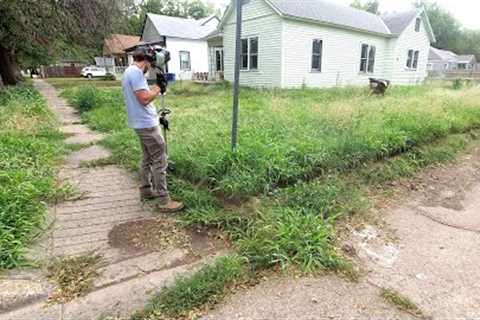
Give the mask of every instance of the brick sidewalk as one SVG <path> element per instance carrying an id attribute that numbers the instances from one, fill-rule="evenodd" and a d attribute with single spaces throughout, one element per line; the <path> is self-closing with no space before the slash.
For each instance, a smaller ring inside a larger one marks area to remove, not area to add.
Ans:
<path id="1" fill-rule="evenodd" d="M 152 293 L 171 283 L 177 274 L 188 272 L 196 268 L 199 262 L 189 265 L 185 263 L 188 252 L 186 248 L 173 248 L 167 252 L 128 252 L 110 247 L 108 241 L 109 232 L 118 224 L 153 217 L 155 213 L 151 207 L 141 202 L 136 182 L 128 172 L 116 166 L 108 166 L 93 168 L 86 168 L 81 166 L 82 161 L 98 160 L 110 156 L 110 152 L 97 144 L 103 137 L 82 124 L 80 118 L 64 99 L 60 98 L 54 87 L 42 80 L 35 80 L 35 86 L 43 96 L 62 124 L 61 131 L 69 135 L 65 143 L 84 145 L 84 148 L 70 154 L 59 168 L 59 179 L 73 185 L 78 200 L 67 201 L 56 205 L 50 209 L 51 226 L 33 250 L 32 256 L 43 262 L 59 256 L 76 256 L 94 251 L 103 256 L 108 265 L 101 270 L 101 276 L 95 282 L 93 290 L 87 296 L 62 305 L 51 305 L 46 307 L 45 303 L 53 288 L 44 278 L 41 270 L 15 270 L 0 278 L 0 319 L 22 320 L 26 319 L 45 320 L 63 319 L 88 320 L 95 319 L 104 312 L 112 312 L 128 316 L 135 309 L 144 305 Z"/>

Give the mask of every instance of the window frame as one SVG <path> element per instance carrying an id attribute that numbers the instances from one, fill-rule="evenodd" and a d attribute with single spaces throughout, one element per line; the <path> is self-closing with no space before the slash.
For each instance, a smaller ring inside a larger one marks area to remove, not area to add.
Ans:
<path id="1" fill-rule="evenodd" d="M 377 54 L 376 46 L 366 43 L 361 42 L 360 47 L 360 60 L 359 73 L 362 74 L 374 74 L 375 70 Z M 363 50 L 365 46 L 366 48 L 366 57 L 363 56 Z M 373 48 L 373 59 L 372 61 L 370 55 Z M 365 68 L 363 71 L 363 64 L 365 60 Z M 369 64 L 373 64 L 372 66 Z"/>
<path id="2" fill-rule="evenodd" d="M 407 52 L 407 56 L 406 69 L 411 71 L 415 71 L 418 70 L 418 64 L 420 57 L 420 50 L 410 49 Z"/>
<path id="3" fill-rule="evenodd" d="M 179 52 L 179 66 L 181 71 L 191 71 L 191 55 L 190 51 L 182 50 L 180 51 Z M 182 65 L 182 54 L 184 54 L 187 53 L 188 55 L 188 68 L 183 68 Z"/>
<path id="4" fill-rule="evenodd" d="M 324 44 L 324 40 L 320 38 L 317 38 L 312 40 L 311 63 L 311 72 L 319 73 L 323 72 L 323 56 Z M 319 53 L 315 53 L 314 50 L 314 45 L 316 41 L 320 42 L 320 49 Z M 318 68 L 314 68 L 313 64 L 314 62 L 314 57 L 315 57 L 318 56 L 319 58 L 319 64 Z"/>
<path id="5" fill-rule="evenodd" d="M 240 70 L 244 72 L 250 71 L 254 72 L 259 70 L 259 48 L 260 40 L 259 36 L 249 36 L 247 37 L 241 38 L 241 42 L 240 63 L 241 63 Z M 257 49 L 256 53 L 252 53 L 252 40 L 256 40 L 257 42 Z M 255 68 L 252 68 L 252 57 L 256 57 L 257 60 L 256 63 L 257 64 Z M 246 40 L 246 53 L 244 53 L 243 46 L 243 45 Z M 244 63 L 244 59 L 246 58 L 247 65 L 245 67 Z"/>
<path id="6" fill-rule="evenodd" d="M 421 30 L 422 19 L 419 17 L 417 17 L 415 21 L 415 32 L 420 32 Z"/>

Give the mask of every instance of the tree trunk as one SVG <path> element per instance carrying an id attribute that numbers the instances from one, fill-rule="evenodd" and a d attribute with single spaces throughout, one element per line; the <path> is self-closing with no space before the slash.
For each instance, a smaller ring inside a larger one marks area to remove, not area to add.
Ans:
<path id="1" fill-rule="evenodd" d="M 14 56 L 11 52 L 0 45 L 0 75 L 2 79 L 4 85 L 15 85 L 22 80 L 21 73 L 15 60 Z"/>

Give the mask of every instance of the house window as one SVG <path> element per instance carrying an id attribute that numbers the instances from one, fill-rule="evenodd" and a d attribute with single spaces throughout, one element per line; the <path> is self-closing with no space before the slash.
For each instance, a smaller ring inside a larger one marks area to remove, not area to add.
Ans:
<path id="1" fill-rule="evenodd" d="M 415 26 L 415 30 L 416 32 L 420 32 L 421 24 L 421 18 L 417 18 L 416 21 Z"/>
<path id="2" fill-rule="evenodd" d="M 322 70 L 322 56 L 323 44 L 323 40 L 321 40 L 315 39 L 317 40 L 313 40 L 312 51 L 312 70 L 321 72 Z"/>
<path id="3" fill-rule="evenodd" d="M 258 70 L 258 54 L 259 42 L 258 37 L 254 37 L 241 40 L 241 70 Z"/>
<path id="4" fill-rule="evenodd" d="M 376 56 L 376 47 L 371 45 L 366 44 L 362 44 L 361 52 L 360 71 L 360 72 L 367 73 L 373 73 L 374 71 L 375 62 Z"/>
<path id="5" fill-rule="evenodd" d="M 411 69 L 416 70 L 418 66 L 419 56 L 419 51 L 412 50 L 408 50 L 408 55 L 406 67 L 409 69 Z"/>
<path id="6" fill-rule="evenodd" d="M 258 68 L 258 37 L 254 38 L 251 38 L 250 41 L 250 70 L 257 70 Z"/>
<path id="7" fill-rule="evenodd" d="M 191 69 L 191 63 L 190 56 L 190 52 L 186 51 L 180 51 L 180 70 L 190 71 Z"/>

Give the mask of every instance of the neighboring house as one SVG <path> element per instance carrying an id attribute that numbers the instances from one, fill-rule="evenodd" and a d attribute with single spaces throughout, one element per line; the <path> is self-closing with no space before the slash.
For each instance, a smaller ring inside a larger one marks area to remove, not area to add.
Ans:
<path id="1" fill-rule="evenodd" d="M 438 49 L 431 46 L 430 50 L 428 63 L 427 67 L 430 77 L 444 77 L 447 73 L 452 72 L 473 71 L 477 71 L 477 61 L 475 55 L 458 55 L 451 51 Z"/>
<path id="2" fill-rule="evenodd" d="M 113 58 L 115 66 L 124 67 L 130 65 L 133 61 L 132 55 L 125 52 L 126 49 L 137 45 L 140 43 L 140 37 L 136 36 L 117 34 L 112 34 L 109 39 L 105 39 L 103 49 L 103 57 Z"/>
<path id="3" fill-rule="evenodd" d="M 440 74 L 456 70 L 458 69 L 458 55 L 453 52 L 447 50 L 443 50 L 431 47 L 429 53 L 429 57 L 428 64 L 427 68 L 429 72 L 434 73 Z"/>
<path id="4" fill-rule="evenodd" d="M 476 67 L 477 63 L 477 61 L 475 55 L 459 55 L 458 58 L 458 70 L 472 70 Z"/>
<path id="5" fill-rule="evenodd" d="M 223 45 L 220 36 L 220 42 L 216 31 L 219 21 L 218 17 L 213 16 L 198 20 L 166 16 L 148 13 L 143 28 L 141 40 L 145 43 L 158 43 L 170 51 L 171 56 L 171 60 L 168 65 L 168 72 L 175 74 L 177 79 L 186 80 L 190 80 L 195 73 L 203 73 L 207 74 L 210 70 L 210 66 L 209 61 L 214 61 L 215 54 L 220 54 L 223 61 Z M 219 67 L 223 70 L 223 64 Z"/>
<path id="6" fill-rule="evenodd" d="M 368 83 L 368 77 L 384 78 L 390 80 L 394 84 L 407 85 L 421 83 L 425 78 L 430 43 L 435 42 L 435 38 L 427 16 L 424 10 L 414 10 L 404 13 L 379 16 L 360 10 L 334 4 L 321 0 L 245 0 L 243 7 L 241 64 L 241 85 L 260 87 L 279 87 L 286 88 L 306 86 L 317 87 L 328 87 L 340 85 L 358 85 Z M 225 78 L 229 81 L 233 81 L 235 41 L 235 8 L 230 4 L 219 26 L 219 31 L 223 33 L 225 69 Z"/>

